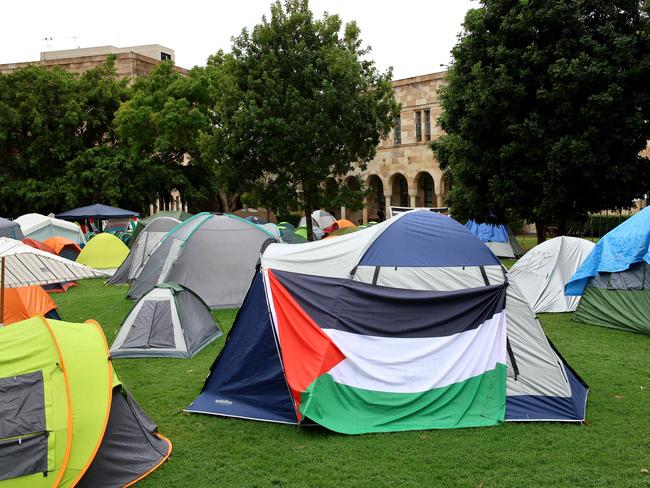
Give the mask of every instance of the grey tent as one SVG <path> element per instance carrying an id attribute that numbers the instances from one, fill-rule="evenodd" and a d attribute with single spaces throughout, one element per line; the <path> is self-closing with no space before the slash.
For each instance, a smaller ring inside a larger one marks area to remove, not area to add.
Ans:
<path id="1" fill-rule="evenodd" d="M 240 306 L 245 296 L 261 252 L 271 242 L 278 242 L 277 238 L 264 228 L 249 221 L 233 215 L 219 215 L 207 213 L 199 213 L 188 219 L 167 234 L 156 249 L 152 252 L 138 277 L 134 280 L 128 293 L 129 299 L 139 299 L 159 283 L 170 282 L 178 283 L 191 290 L 204 300 L 210 308 L 232 308 Z"/>
<path id="2" fill-rule="evenodd" d="M 18 240 L 24 239 L 24 235 L 20 226 L 17 222 L 2 218 L 0 218 L 0 237 L 6 237 Z"/>
<path id="3" fill-rule="evenodd" d="M 175 283 L 166 283 L 158 285 L 139 300 L 125 319 L 117 336 L 109 351 L 112 358 L 134 357 L 173 357 L 190 358 L 222 334 L 215 322 L 208 307 L 199 297 L 189 290 Z"/>
<path id="4" fill-rule="evenodd" d="M 126 259 L 107 283 L 108 285 L 129 284 L 138 277 L 144 266 L 151 252 L 154 251 L 168 232 L 179 224 L 179 220 L 169 217 L 160 217 L 151 221 L 137 236 Z"/>
<path id="5" fill-rule="evenodd" d="M 130 240 L 128 244 L 130 248 L 133 246 L 139 233 L 143 231 L 146 226 L 147 226 L 157 218 L 166 217 L 175 219 L 181 222 L 186 220 L 192 216 L 193 214 L 182 211 L 159 211 L 148 217 L 138 219 Z"/>

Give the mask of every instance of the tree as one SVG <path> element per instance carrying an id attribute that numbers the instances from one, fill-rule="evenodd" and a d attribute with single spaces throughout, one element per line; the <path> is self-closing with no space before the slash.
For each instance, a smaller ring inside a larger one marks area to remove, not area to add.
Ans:
<path id="1" fill-rule="evenodd" d="M 453 185 L 448 199 L 455 216 L 494 222 L 520 217 L 538 225 L 538 239 L 543 240 L 545 223 L 555 222 L 563 234 L 568 220 L 606 209 L 630 207 L 634 198 L 642 197 L 649 187 L 650 178 L 648 160 L 640 155 L 650 137 L 650 51 L 647 7 L 637 0 L 521 0 L 484 0 L 481 7 L 468 12 L 459 41 L 452 51 L 453 61 L 440 97 L 443 109 L 439 122 L 446 134 L 431 144 L 441 166 L 450 175 Z"/>
<path id="2" fill-rule="evenodd" d="M 325 14 L 321 20 L 315 20 L 306 0 L 289 0 L 272 4 L 270 20 L 266 18 L 250 32 L 245 30 L 233 40 L 232 54 L 218 53 L 209 60 L 216 73 L 215 126 L 202 137 L 204 158 L 215 161 L 218 180 L 228 189 L 265 194 L 252 188 L 260 185 L 266 189 L 281 188 L 288 205 L 300 205 L 307 216 L 317 207 L 322 183 L 327 177 L 348 174 L 357 162 L 361 168 L 374 156 L 377 143 L 390 132 L 398 107 L 393 96 L 390 70 L 380 74 L 373 62 L 365 58 L 370 49 L 361 47 L 360 32 L 354 21 L 344 26 L 338 16 Z M 313 239 L 311 221 L 308 217 L 308 236 Z"/>
<path id="3" fill-rule="evenodd" d="M 138 180 L 139 196 L 147 203 L 159 198 L 164 200 L 168 198 L 172 190 L 177 189 L 185 200 L 194 202 L 214 199 L 215 187 L 213 171 L 210 164 L 205 164 L 198 147 L 199 133 L 208 129 L 212 122 L 210 109 L 214 105 L 209 69 L 197 67 L 184 76 L 177 72 L 171 62 L 162 62 L 146 76 L 136 79 L 130 91 L 130 99 L 121 106 L 115 117 L 115 130 L 128 167 L 133 168 L 133 174 Z"/>
<path id="4" fill-rule="evenodd" d="M 113 116 L 119 105 L 125 98 L 126 83 L 116 78 L 113 59 L 109 59 L 106 64 L 90 70 L 79 76 L 57 68 L 51 69 L 38 66 L 29 66 L 0 77 L 0 214 L 15 216 L 28 212 L 39 212 L 46 213 L 64 210 L 77 194 L 78 189 L 68 179 L 69 162 L 73 161 L 88 149 L 112 143 L 111 128 Z"/>

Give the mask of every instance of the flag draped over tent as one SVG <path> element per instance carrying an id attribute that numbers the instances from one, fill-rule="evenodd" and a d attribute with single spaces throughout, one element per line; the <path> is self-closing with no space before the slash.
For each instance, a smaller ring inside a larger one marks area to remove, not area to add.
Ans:
<path id="1" fill-rule="evenodd" d="M 278 335 L 288 383 L 300 414 L 336 431 L 351 434 L 355 433 L 493 425 L 505 419 L 506 362 L 505 285 L 499 285 L 469 290 L 446 292 L 390 289 L 341 279 L 269 271 L 270 286 L 278 325 Z"/>

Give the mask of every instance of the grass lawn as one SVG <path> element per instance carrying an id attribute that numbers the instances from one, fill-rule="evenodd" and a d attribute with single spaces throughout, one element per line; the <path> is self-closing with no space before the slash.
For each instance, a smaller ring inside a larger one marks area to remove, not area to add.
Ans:
<path id="1" fill-rule="evenodd" d="M 121 379 L 174 445 L 172 459 L 138 485 L 145 487 L 271 487 L 284 486 L 317 487 L 373 487 L 456 486 L 467 487 L 586 486 L 650 486 L 650 425 L 650 337 L 573 323 L 570 314 L 541 315 L 545 331 L 565 357 L 591 388 L 585 425 L 550 423 L 508 423 L 497 427 L 348 436 L 333 433 L 321 428 L 306 428 L 185 413 L 180 412 L 198 393 L 217 353 L 224 343 L 225 335 L 192 359 L 118 359 L 113 362 Z M 110 344 L 131 305 L 124 297 L 127 288 L 104 286 L 100 280 L 86 280 L 66 293 L 52 294 L 66 320 L 79 322 L 93 317 L 103 326 Z M 216 313 L 225 331 L 230 327 L 237 311 L 230 310 Z"/>

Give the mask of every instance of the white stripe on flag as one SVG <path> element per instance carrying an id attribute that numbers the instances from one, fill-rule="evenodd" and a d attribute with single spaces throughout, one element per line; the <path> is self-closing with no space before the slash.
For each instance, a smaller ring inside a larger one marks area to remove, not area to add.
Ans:
<path id="1" fill-rule="evenodd" d="M 504 310 L 482 324 L 478 328 L 445 337 L 423 338 L 391 338 L 361 335 L 332 329 L 323 329 L 347 358 L 328 372 L 337 383 L 368 390 L 401 393 L 415 393 L 451 385 L 482 374 L 495 368 L 497 363 L 506 364 L 506 312 Z"/>

